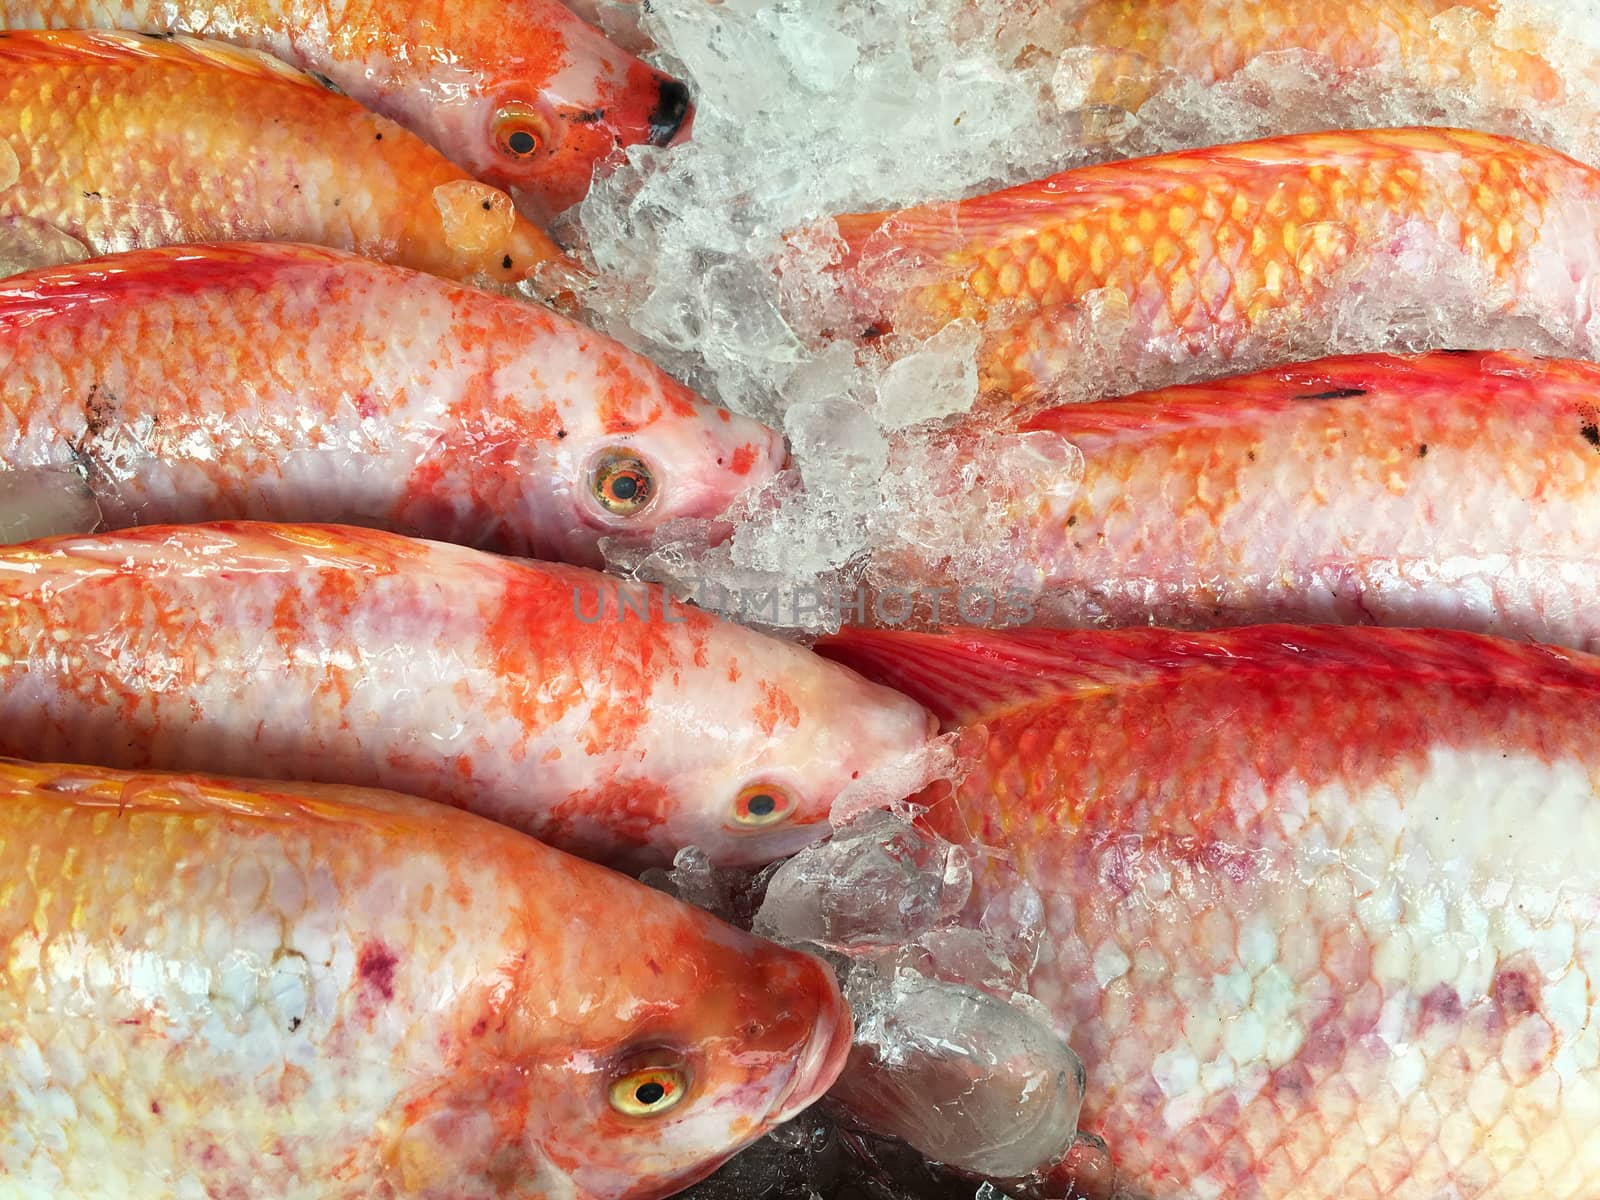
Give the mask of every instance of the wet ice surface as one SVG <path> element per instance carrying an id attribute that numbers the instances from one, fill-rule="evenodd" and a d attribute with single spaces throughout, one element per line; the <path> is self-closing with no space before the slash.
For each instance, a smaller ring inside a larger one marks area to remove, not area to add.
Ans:
<path id="1" fill-rule="evenodd" d="M 1506 0 L 1499 24 L 1467 9 L 1444 14 L 1436 25 L 1441 42 L 1493 39 L 1529 27 L 1566 73 L 1572 99 L 1565 109 L 1515 113 L 1492 95 L 1418 86 L 1395 69 L 1376 69 L 1334 82 L 1325 64 L 1303 53 L 1262 55 L 1231 81 L 1209 87 L 1172 77 L 1133 114 L 1080 108 L 1086 55 L 1040 37 L 1019 0 L 584 0 L 592 16 L 633 44 L 653 44 L 656 63 L 693 81 L 699 106 L 692 141 L 667 153 L 639 147 L 564 222 L 601 278 L 586 298 L 590 320 L 725 404 L 785 429 L 796 464 L 738 512 L 731 538 L 709 547 L 706 526 L 687 522 L 659 532 L 654 546 L 614 551 L 612 566 L 677 585 L 697 601 L 742 617 L 741 600 L 782 591 L 786 600 L 751 623 L 807 633 L 835 628 L 845 611 L 795 596 L 807 587 L 848 601 L 864 572 L 877 587 L 892 587 L 914 566 L 941 565 L 955 584 L 1000 591 L 1030 581 L 1001 528 L 1017 497 L 1075 486 L 1076 449 L 984 422 L 957 434 L 946 426 L 975 403 L 977 329 L 953 325 L 925 341 L 890 333 L 864 355 L 838 333 L 851 328 L 852 303 L 828 272 L 841 250 L 830 215 L 965 197 L 1097 161 L 1291 132 L 1414 123 L 1466 125 L 1525 136 L 1600 164 L 1600 88 L 1591 76 L 1600 1 Z M 1368 280 L 1363 293 L 1311 320 L 1255 338 L 1229 372 L 1331 353 L 1511 346 L 1542 352 L 1594 353 L 1600 332 L 1488 317 L 1483 281 L 1428 261 Z M 1118 296 L 1091 297 L 1057 364 L 1056 384 L 1066 401 L 1217 374 L 1216 364 L 1154 361 L 1130 344 Z"/>
<path id="2" fill-rule="evenodd" d="M 1166 77 L 1135 113 L 1082 106 L 1094 52 L 1059 47 L 1026 20 L 1027 0 L 572 0 L 615 36 L 695 86 L 698 111 L 692 141 L 665 153 L 638 147 L 558 229 L 599 274 L 584 299 L 589 320 L 725 405 L 785 430 L 795 465 L 731 515 L 731 537 L 687 521 L 661 531 L 652 547 L 613 552 L 611 567 L 672 584 L 697 601 L 779 633 L 820 633 L 852 615 L 818 599 L 850 595 L 861 579 L 887 589 L 939 566 L 950 583 L 998 594 L 1036 582 L 1009 537 L 1008 513 L 1044 492 L 1070 496 L 1082 467 L 1077 448 L 1055 435 L 1021 434 L 988 417 L 962 422 L 976 400 L 979 329 L 957 322 L 925 340 L 889 332 L 863 350 L 849 337 L 857 309 L 829 270 L 843 250 L 829 216 L 962 198 L 1093 162 L 1297 132 L 1410 124 L 1459 125 L 1521 136 L 1600 165 L 1600 88 L 1589 74 L 1600 48 L 1600 0 L 1502 0 L 1499 22 L 1463 7 L 1435 23 L 1440 42 L 1482 47 L 1529 27 L 1571 90 L 1566 108 L 1516 112 L 1491 94 L 1426 86 L 1391 65 L 1336 80 L 1323 62 L 1302 53 L 1265 55 L 1217 86 Z M 742 925 L 820 952 L 838 966 L 862 1024 L 854 1062 L 836 1095 L 687 1193 L 696 1200 L 930 1200 L 1116 1195 L 1105 1146 L 1071 1132 L 1080 1096 L 1075 1059 L 1025 993 L 1042 920 L 1037 898 L 1018 885 L 982 914 L 967 911 L 970 853 L 927 841 L 890 818 L 864 818 L 830 844 L 755 875 L 713 870 L 691 852 L 651 880 Z M 1426 253 L 1312 319 L 1256 337 L 1227 368 L 1232 373 L 1324 354 L 1500 346 L 1595 356 L 1600 331 L 1489 316 L 1484 283 Z M 1216 364 L 1155 361 L 1129 342 L 1125 305 L 1105 294 L 1084 303 L 1054 379 L 1064 402 L 1214 375 Z M 1067 1161 L 1048 1181 L 980 1183 L 1039 1157 L 1053 1140 Z M 887 1133 L 975 1171 L 941 1168 Z M 874 802 L 864 794 L 835 814 L 841 823 Z"/>

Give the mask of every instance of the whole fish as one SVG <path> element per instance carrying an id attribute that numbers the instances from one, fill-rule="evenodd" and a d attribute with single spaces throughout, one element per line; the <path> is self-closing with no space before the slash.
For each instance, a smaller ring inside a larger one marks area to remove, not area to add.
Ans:
<path id="1" fill-rule="evenodd" d="M 1440 352 L 1418 356 L 1334 358 L 1213 382 L 1051 409 L 1022 421 L 1019 430 L 1059 436 L 1082 451 L 1083 475 L 1075 490 L 1020 495 L 993 531 L 1013 546 L 1015 595 L 1031 601 L 985 610 L 969 605 L 968 619 L 1061 626 L 1165 625 L 1192 628 L 1284 621 L 1452 628 L 1600 650 L 1600 615 L 1593 604 L 1600 555 L 1600 452 L 1600 365 L 1508 353 Z M 939 582 L 941 563 L 899 563 L 893 577 Z"/>
<path id="2" fill-rule="evenodd" d="M 1500 312 L 1536 318 L 1569 341 L 1586 344 L 1600 275 L 1600 172 L 1554 151 L 1494 135 L 1457 130 L 1420 128 L 1300 135 L 1069 170 L 1041 181 L 952 204 L 838 218 L 847 247 L 842 284 L 858 292 L 870 329 L 926 333 L 962 317 L 986 327 L 988 338 L 980 363 L 981 386 L 1025 400 L 1050 394 L 1062 376 L 1082 363 L 1072 330 L 1091 297 L 1123 320 L 1136 356 L 1156 362 L 1226 364 L 1247 347 L 1258 353 L 1290 339 L 1297 326 L 1334 305 L 1442 265 L 1481 281 L 1485 304 Z M 912 282 L 883 264 L 894 257 L 909 261 Z"/>
<path id="3" fill-rule="evenodd" d="M 321 0 L 230 0 L 208 4 L 107 3 L 102 0 L 0 0 L 0 29 L 109 28 L 156 34 L 176 33 L 220 40 L 270 53 L 290 65 L 321 74 L 356 101 L 409 129 L 482 181 L 511 192 L 531 218 L 540 219 L 573 205 L 586 194 L 594 169 L 621 149 L 634 144 L 667 145 L 687 135 L 693 117 L 688 88 L 617 47 L 555 0 L 459 0 L 445 9 L 386 0 L 355 9 Z"/>
<path id="4" fill-rule="evenodd" d="M 1553 58 L 1548 31 L 1527 9 L 1493 0 L 1356 0 L 1349 2 L 1269 0 L 1243 8 L 1218 0 L 1008 0 L 1008 17 L 1021 18 L 1032 46 L 1057 53 L 1074 48 L 1090 48 L 1094 54 L 1083 99 L 1088 103 L 1136 109 L 1171 72 L 1208 83 L 1226 80 L 1262 54 L 1308 50 L 1341 74 L 1384 67 L 1411 85 L 1431 91 L 1467 92 L 1505 109 L 1546 108 L 1572 100 L 1574 90 Z"/>
<path id="5" fill-rule="evenodd" d="M 0 761 L 1 982 L 0 1101 L 7 1113 L 0 1154 L 5 1193 L 20 1198 L 271 1196 L 280 1200 L 486 1200 L 506 1197 L 641 1200 L 670 1195 L 817 1098 L 840 1072 L 851 1024 L 830 971 L 816 960 L 754 939 L 681 902 L 484 820 L 393 793 L 24 764 Z"/>
<path id="6" fill-rule="evenodd" d="M 1481 1195 L 1506 1200 L 1579 1200 L 1600 1190 L 1600 1000 L 1590 982 L 1600 968 L 1600 870 L 1590 849 L 1600 838 L 1600 659 L 1461 633 L 1275 626 L 1196 635 L 1168 631 L 959 633 L 947 637 L 849 630 L 828 653 L 918 697 L 948 720 L 983 724 L 987 748 L 954 794 L 926 793 L 928 823 L 947 838 L 999 848 L 1011 863 L 980 855 L 973 902 L 979 912 L 1012 869 L 1043 895 L 1045 931 L 1030 986 L 1088 1068 L 1081 1129 L 1105 1140 L 1127 1196 L 1245 1200 L 1420 1200 Z"/>
<path id="7" fill-rule="evenodd" d="M 705 402 L 628 349 L 547 309 L 335 251 L 281 243 L 152 250 L 0 280 L 0 488 L 0 524 L 9 538 L 235 517 L 315 520 L 377 526 L 506 552 L 598 564 L 600 538 L 640 538 L 677 517 L 716 517 L 740 492 L 773 476 L 785 456 L 781 435 Z"/>
<path id="8" fill-rule="evenodd" d="M 0 34 L 0 273 L 148 246 L 237 240 L 298 241 L 337 247 L 459 280 L 505 285 L 523 279 L 540 264 L 563 257 L 544 232 L 516 213 L 509 196 L 471 178 L 411 133 L 266 55 L 221 43 L 92 32 Z"/>
<path id="9" fill-rule="evenodd" d="M 770 862 L 828 834 L 832 802 L 852 788 L 904 796 L 917 787 L 931 719 L 920 707 L 788 642 L 769 638 L 668 599 L 662 590 L 579 568 L 506 559 L 458 547 L 351 528 L 238 524 L 149 527 L 121 535 L 45 540 L 0 549 L 0 753 L 128 768 L 195 770 L 388 788 L 471 809 L 585 857 L 632 868 L 669 863 L 680 848 L 697 845 L 718 862 L 740 865 Z"/>

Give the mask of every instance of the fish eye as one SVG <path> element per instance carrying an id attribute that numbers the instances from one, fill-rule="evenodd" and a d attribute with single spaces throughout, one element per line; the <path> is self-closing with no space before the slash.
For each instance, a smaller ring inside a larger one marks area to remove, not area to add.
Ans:
<path id="1" fill-rule="evenodd" d="M 537 154 L 548 143 L 548 133 L 544 122 L 540 116 L 528 108 L 513 105 L 498 110 L 494 120 L 494 136 L 497 147 L 505 154 L 518 159 L 527 159 Z"/>
<path id="2" fill-rule="evenodd" d="M 652 1067 L 631 1072 L 612 1083 L 609 1091 L 610 1103 L 616 1111 L 630 1117 L 654 1117 L 668 1112 L 680 1103 L 687 1091 L 687 1075 L 682 1069 L 668 1067 Z"/>
<path id="3" fill-rule="evenodd" d="M 784 789 L 770 784 L 758 784 L 747 787 L 741 791 L 735 803 L 734 818 L 737 824 L 748 829 L 758 829 L 771 827 L 785 820 L 791 813 L 794 807 L 792 799 Z"/>
<path id="4" fill-rule="evenodd" d="M 655 484 L 653 473 L 644 461 L 623 448 L 603 452 L 593 471 L 591 486 L 594 496 L 607 511 L 618 516 L 630 517 L 644 510 L 654 498 Z"/>

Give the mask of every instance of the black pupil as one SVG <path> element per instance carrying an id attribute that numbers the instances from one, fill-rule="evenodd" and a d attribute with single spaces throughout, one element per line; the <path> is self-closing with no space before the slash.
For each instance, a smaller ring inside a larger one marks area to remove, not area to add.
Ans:
<path id="1" fill-rule="evenodd" d="M 509 136 L 508 143 L 513 152 L 520 155 L 532 153 L 536 147 L 537 143 L 533 134 L 523 130 L 516 130 Z"/>
<path id="2" fill-rule="evenodd" d="M 612 480 L 612 490 L 617 499 L 630 500 L 636 496 L 639 486 L 639 481 L 633 476 L 625 474 L 620 474 Z"/>
<path id="3" fill-rule="evenodd" d="M 664 1086 L 657 1082 L 647 1082 L 638 1087 L 635 1094 L 636 1100 L 642 1105 L 651 1106 L 660 1102 L 666 1094 Z"/>
<path id="4" fill-rule="evenodd" d="M 748 805 L 748 810 L 753 816 L 762 817 L 770 815 L 776 810 L 777 804 L 775 798 L 767 794 L 759 794 L 750 798 Z"/>

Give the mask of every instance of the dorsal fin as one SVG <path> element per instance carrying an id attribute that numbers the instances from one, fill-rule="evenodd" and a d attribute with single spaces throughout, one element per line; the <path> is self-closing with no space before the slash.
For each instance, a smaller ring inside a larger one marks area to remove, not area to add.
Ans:
<path id="1" fill-rule="evenodd" d="M 296 243 L 253 243 L 244 242 L 197 246 L 173 246 L 137 251 L 35 270 L 0 280 L 0 336 L 80 307 L 117 301 L 133 302 L 158 294 L 173 294 L 187 289 L 197 291 L 220 284 L 245 282 L 252 272 L 272 272 L 289 266 L 321 264 L 328 267 L 402 271 L 343 251 Z"/>
<path id="2" fill-rule="evenodd" d="M 0 33 L 0 72 L 13 65 L 34 64 L 77 65 L 92 61 L 129 64 L 150 62 L 227 71 L 251 78 L 305 86 L 321 91 L 328 90 L 318 79 L 266 53 L 215 40 L 172 34 L 149 34 L 107 30 L 15 31 Z"/>
<path id="3" fill-rule="evenodd" d="M 1360 627 L 1265 625 L 1198 633 L 1149 628 L 1114 630 L 952 630 L 934 634 L 849 628 L 817 644 L 817 650 L 874 681 L 898 689 L 936 713 L 947 724 L 971 723 L 1028 701 L 1146 684 L 1199 669 L 1281 675 L 1290 672 L 1356 672 L 1460 686 L 1520 690 L 1562 687 L 1600 693 L 1600 658 L 1577 652 L 1461 632 Z"/>
<path id="4" fill-rule="evenodd" d="M 31 793 L 53 794 L 79 807 L 156 811 L 187 815 L 228 817 L 263 822 L 316 820 L 416 834 L 434 809 L 426 802 L 384 790 L 341 785 L 242 778 L 148 770 L 119 770 L 86 765 L 42 763 L 0 757 L 0 800 L 24 798 Z"/>
<path id="5" fill-rule="evenodd" d="M 1401 402 L 1428 394 L 1477 395 L 1504 385 L 1507 379 L 1569 383 L 1584 382 L 1600 391 L 1600 365 L 1577 360 L 1548 359 L 1513 351 L 1443 351 L 1409 355 L 1374 354 L 1325 358 L 1212 381 L 1172 386 L 1089 403 L 1059 405 L 1023 419 L 1020 429 L 1052 432 L 1068 437 L 1140 431 L 1165 432 L 1262 416 L 1307 404 L 1352 400 L 1364 403 Z"/>

